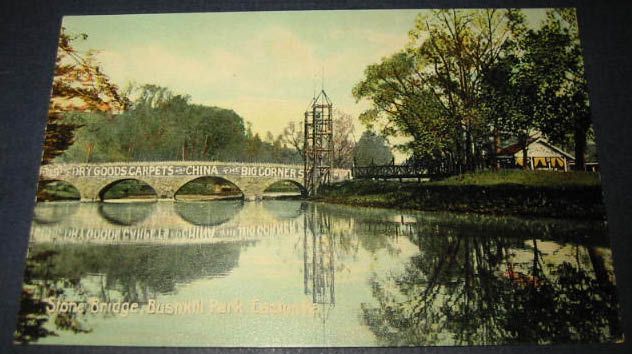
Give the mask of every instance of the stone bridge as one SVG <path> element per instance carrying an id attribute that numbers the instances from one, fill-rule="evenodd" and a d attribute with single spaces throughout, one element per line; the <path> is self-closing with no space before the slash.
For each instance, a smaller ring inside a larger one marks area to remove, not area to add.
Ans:
<path id="1" fill-rule="evenodd" d="M 280 181 L 290 181 L 299 187 L 303 194 L 307 193 L 303 184 L 304 170 L 302 165 L 265 164 L 257 163 L 242 163 L 197 161 L 161 161 L 159 162 L 121 162 L 90 164 L 51 164 L 42 166 L 40 170 L 40 180 L 45 181 L 62 181 L 70 184 L 77 188 L 81 197 L 81 201 L 100 201 L 104 191 L 117 182 L 132 179 L 141 181 L 152 187 L 159 199 L 173 199 L 180 188 L 189 182 L 202 177 L 218 177 L 232 183 L 240 189 L 246 200 L 252 200 L 259 199 L 263 194 L 264 190 L 274 183 Z M 332 181 L 349 179 L 351 175 L 350 170 L 333 170 L 332 175 Z"/>

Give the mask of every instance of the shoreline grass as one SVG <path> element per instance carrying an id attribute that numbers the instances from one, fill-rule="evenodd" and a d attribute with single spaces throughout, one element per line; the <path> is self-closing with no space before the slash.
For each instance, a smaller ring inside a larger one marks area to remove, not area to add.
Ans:
<path id="1" fill-rule="evenodd" d="M 500 170 L 501 171 L 487 171 L 463 174 L 440 180 L 427 182 L 431 185 L 451 186 L 454 185 L 474 185 L 481 186 L 504 185 L 515 185 L 545 187 L 565 187 L 588 186 L 601 186 L 600 174 L 592 172 L 568 172 L 546 171 Z"/>
<path id="2" fill-rule="evenodd" d="M 435 211 L 473 212 L 473 213 L 507 215 L 520 215 L 538 217 L 605 219 L 605 209 L 603 205 L 599 175 L 595 173 L 576 172 L 528 171 L 501 171 L 465 174 L 438 181 L 424 182 L 411 182 L 360 180 L 349 181 L 321 187 L 319 196 L 313 200 L 335 203 L 373 207 Z"/>

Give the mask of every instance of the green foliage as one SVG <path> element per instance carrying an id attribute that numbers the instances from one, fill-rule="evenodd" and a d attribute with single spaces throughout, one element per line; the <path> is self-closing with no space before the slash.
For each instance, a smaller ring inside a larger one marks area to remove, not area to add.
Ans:
<path id="1" fill-rule="evenodd" d="M 582 171 L 591 129 L 591 118 L 581 50 L 574 11 L 570 9 L 550 10 L 540 28 L 527 30 L 521 22 L 513 40 L 507 42 L 505 53 L 485 74 L 486 79 L 483 94 L 483 101 L 486 115 L 496 129 L 503 132 L 510 132 L 524 144 L 532 131 L 537 130 L 541 132 L 552 142 L 561 146 L 574 146 L 578 169 Z"/>
<path id="2" fill-rule="evenodd" d="M 228 109 L 191 104 L 189 96 L 175 95 L 166 88 L 153 85 L 145 85 L 136 89 L 138 97 L 128 111 L 111 118 L 107 118 L 100 114 L 90 113 L 72 113 L 66 115 L 66 121 L 80 126 L 75 144 L 63 154 L 60 160 L 66 162 L 148 161 L 171 160 L 210 160 L 289 163 L 301 161 L 296 153 L 281 144 L 281 138 L 264 141 L 246 127 L 243 118 L 233 111 Z"/>
<path id="3" fill-rule="evenodd" d="M 108 114 L 125 109 L 129 103 L 126 97 L 120 94 L 117 86 L 109 81 L 108 77 L 101 71 L 99 65 L 94 61 L 92 52 L 80 53 L 73 48 L 73 41 L 87 38 L 87 34 L 74 35 L 68 34 L 62 26 L 60 34 L 50 102 L 48 112 L 48 118 L 44 141 L 44 149 L 41 163 L 47 164 L 60 155 L 73 144 L 75 131 L 83 125 L 73 122 L 65 121 L 64 116 L 66 112 L 99 112 L 103 114 Z"/>
<path id="4" fill-rule="evenodd" d="M 489 214 L 604 219 L 605 214 L 598 174 L 584 172 L 571 172 L 567 173 L 542 171 L 500 171 L 494 172 L 472 173 L 432 182 L 408 182 L 357 180 L 323 186 L 319 192 L 319 200 L 344 204 L 403 209 L 466 212 Z"/>
<path id="5" fill-rule="evenodd" d="M 384 138 L 377 135 L 373 132 L 367 130 L 364 132 L 354 148 L 354 156 L 355 166 L 383 165 L 392 163 L 393 156 Z"/>
<path id="6" fill-rule="evenodd" d="M 592 134 L 591 124 L 592 120 L 589 101 L 587 84 L 584 71 L 584 64 L 574 9 L 559 9 L 548 13 L 547 19 L 539 30 L 530 32 L 527 38 L 530 55 L 530 66 L 541 79 L 538 106 L 539 129 L 552 142 L 564 146 L 574 146 L 576 161 L 575 168 L 581 171 L 584 167 L 587 143 Z"/>
<path id="7" fill-rule="evenodd" d="M 374 129 L 374 125 L 384 117 L 389 123 L 382 126 L 381 133 L 386 136 L 408 136 L 413 138 L 410 142 L 399 146 L 401 150 L 422 154 L 429 154 L 445 149 L 455 135 L 455 125 L 449 124 L 442 114 L 443 105 L 419 77 L 420 73 L 416 71 L 418 56 L 410 51 L 403 51 L 383 60 L 380 64 L 370 65 L 365 71 L 366 79 L 354 86 L 353 93 L 357 99 L 368 98 L 373 102 L 375 108 L 369 110 L 360 115 L 360 119 L 369 130 Z"/>
<path id="8" fill-rule="evenodd" d="M 484 71 L 496 61 L 505 42 L 511 23 L 505 10 L 434 10 L 430 16 L 420 15 L 410 33 L 410 42 L 406 49 L 366 69 L 364 80 L 356 85 L 353 92 L 356 99 L 368 98 L 374 105 L 373 113 L 363 116 L 364 123 L 376 123 L 383 120 L 383 134 L 393 136 L 405 136 L 413 139 L 404 148 L 419 158 L 448 156 L 470 169 L 480 160 L 487 143 L 484 134 L 488 131 L 480 111 L 481 104 L 480 97 Z"/>
<path id="9" fill-rule="evenodd" d="M 65 182 L 61 181 L 40 181 L 38 186 L 37 197 L 37 201 L 65 200 L 80 200 L 80 194 L 78 190 L 73 186 Z"/>
<path id="10" fill-rule="evenodd" d="M 485 9 L 481 10 L 436 10 L 427 16 L 420 15 L 410 33 L 410 41 L 404 49 L 366 68 L 364 79 L 354 87 L 352 93 L 357 100 L 368 99 L 374 106 L 359 117 L 369 129 L 379 128 L 384 136 L 407 137 L 409 142 L 397 147 L 419 159 L 439 158 L 466 170 L 473 170 L 492 165 L 490 160 L 505 139 L 516 139 L 526 145 L 528 137 L 537 129 L 553 142 L 565 146 L 574 144 L 578 170 L 583 168 L 583 161 L 590 132 L 591 121 L 579 39 L 574 9 L 548 10 L 546 19 L 536 28 L 527 27 L 524 16 L 520 10 Z"/>
<path id="11" fill-rule="evenodd" d="M 101 197 L 104 199 L 119 199 L 135 197 L 136 198 L 156 198 L 156 193 L 152 187 L 142 181 L 131 179 L 116 182 L 112 185 L 103 190 Z"/>

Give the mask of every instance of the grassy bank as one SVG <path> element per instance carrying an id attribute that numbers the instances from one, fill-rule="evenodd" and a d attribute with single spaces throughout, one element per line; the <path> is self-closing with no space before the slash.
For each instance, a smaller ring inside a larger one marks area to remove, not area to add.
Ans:
<path id="1" fill-rule="evenodd" d="M 579 172 L 519 171 L 501 171 L 476 173 L 452 177 L 439 181 L 417 183 L 409 182 L 358 180 L 321 187 L 317 200 L 330 202 L 365 206 L 436 211 L 448 211 L 519 215 L 600 219 L 605 217 L 599 178 L 598 174 Z"/>

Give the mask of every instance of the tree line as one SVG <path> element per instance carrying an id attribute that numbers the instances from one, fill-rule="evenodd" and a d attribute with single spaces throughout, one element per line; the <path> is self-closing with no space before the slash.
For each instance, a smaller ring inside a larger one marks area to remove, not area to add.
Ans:
<path id="1" fill-rule="evenodd" d="M 383 165 L 392 163 L 394 158 L 389 146 L 385 138 L 368 129 L 361 134 L 360 138 L 356 142 L 354 120 L 351 115 L 336 109 L 333 113 L 333 125 L 332 154 L 333 166 L 336 168 L 350 168 L 354 166 Z M 287 125 L 281 135 L 281 140 L 284 145 L 294 148 L 303 158 L 304 145 L 305 141 L 303 122 L 290 121 Z"/>
<path id="2" fill-rule="evenodd" d="M 189 95 L 175 94 L 168 88 L 150 84 L 130 85 L 123 89 L 112 83 L 94 58 L 94 51 L 81 53 L 72 46 L 78 41 L 87 39 L 87 34 L 70 34 L 62 27 L 59 41 L 42 163 L 46 164 L 53 161 L 64 162 L 148 161 L 163 160 L 214 160 L 256 162 L 301 163 L 303 159 L 304 134 L 301 122 L 289 122 L 281 135 L 275 136 L 269 131 L 263 137 L 252 131 L 250 124 L 231 109 L 193 104 Z M 336 110 L 334 116 L 334 168 L 349 168 L 355 163 L 360 165 L 390 163 L 392 156 L 385 140 L 371 132 L 365 131 L 356 145 L 354 133 L 354 117 L 340 110 Z"/>
<path id="3" fill-rule="evenodd" d="M 110 118 L 105 117 L 101 114 L 78 112 L 67 113 L 65 121 L 81 128 L 73 144 L 60 157 L 60 161 L 71 162 L 139 161 L 178 160 L 209 160 L 263 162 L 298 163 L 300 159 L 296 151 L 284 146 L 279 135 L 276 139 L 270 132 L 263 138 L 258 134 L 253 132 L 244 119 L 232 110 L 223 108 L 192 104 L 189 96 L 172 93 L 168 88 L 153 85 L 144 85 L 137 87 L 128 88 L 126 94 L 136 97 L 126 111 Z"/>
<path id="4" fill-rule="evenodd" d="M 190 103 L 190 96 L 172 93 L 168 88 L 152 85 L 132 85 L 122 90 L 102 71 L 93 51 L 81 52 L 75 49 L 76 42 L 87 39 L 87 34 L 70 34 L 62 27 L 59 39 L 47 125 L 43 145 L 42 163 L 47 164 L 54 161 L 69 162 L 138 161 L 167 160 L 213 160 L 261 162 L 296 163 L 301 161 L 300 153 L 285 144 L 281 135 L 275 137 L 269 132 L 263 137 L 253 132 L 249 124 L 233 110 Z"/>
<path id="5" fill-rule="evenodd" d="M 592 138 L 591 116 L 576 16 L 573 9 L 550 9 L 539 24 L 531 26 L 521 10 L 483 9 L 479 10 L 437 10 L 418 16 L 409 35 L 409 43 L 400 51 L 366 68 L 364 78 L 352 89 L 356 100 L 367 99 L 373 106 L 359 117 L 368 128 L 378 129 L 383 136 L 405 138 L 406 142 L 397 147 L 416 158 L 449 161 L 462 170 L 473 170 L 492 166 L 495 154 L 508 142 L 518 142 L 526 157 L 529 138 L 535 133 L 540 133 L 552 143 L 575 150 L 576 169 L 584 169 L 587 141 Z"/>

